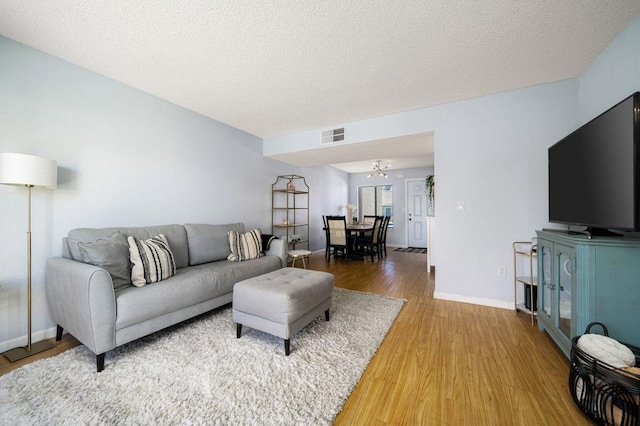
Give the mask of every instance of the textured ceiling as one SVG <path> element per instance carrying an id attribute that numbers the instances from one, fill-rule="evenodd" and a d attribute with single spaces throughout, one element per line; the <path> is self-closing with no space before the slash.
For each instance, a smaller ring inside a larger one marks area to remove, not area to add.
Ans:
<path id="1" fill-rule="evenodd" d="M 467 1 L 437 0 L 426 1 L 324 0 L 307 1 L 285 0 L 261 1 L 217 0 L 112 0 L 108 1 L 62 0 L 35 1 L 1 0 L 0 5 L 0 34 L 9 38 L 263 138 L 334 125 L 578 76 L 627 23 L 640 13 L 640 0 L 489 0 Z"/>

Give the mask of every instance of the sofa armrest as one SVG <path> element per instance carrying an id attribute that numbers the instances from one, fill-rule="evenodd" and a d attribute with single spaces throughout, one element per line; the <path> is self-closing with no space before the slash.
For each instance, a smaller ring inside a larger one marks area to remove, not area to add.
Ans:
<path id="1" fill-rule="evenodd" d="M 270 255 L 277 256 L 281 258 L 281 264 L 283 268 L 287 266 L 288 256 L 288 246 L 285 240 L 276 238 L 272 240 L 269 246 L 269 250 L 265 251 L 265 255 Z"/>
<path id="2" fill-rule="evenodd" d="M 46 262 L 45 279 L 46 297 L 50 313 L 53 320 L 96 354 L 100 355 L 115 347 L 115 334 L 116 308 L 115 295 L 111 277 L 107 271 L 99 267 L 64 258 L 51 258 Z"/>

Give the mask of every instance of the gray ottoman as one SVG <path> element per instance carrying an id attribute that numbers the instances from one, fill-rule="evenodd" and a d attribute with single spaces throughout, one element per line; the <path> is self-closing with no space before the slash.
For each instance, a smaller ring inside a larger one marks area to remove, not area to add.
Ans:
<path id="1" fill-rule="evenodd" d="M 280 337 L 285 339 L 285 353 L 288 357 L 290 351 L 290 337 L 313 321 L 324 312 L 326 321 L 329 321 L 329 312 L 334 284 L 334 275 L 329 273 L 295 268 L 284 268 L 269 273 L 236 283 L 233 290 L 233 320 L 237 325 L 237 338 L 240 338 L 243 325 Z"/>

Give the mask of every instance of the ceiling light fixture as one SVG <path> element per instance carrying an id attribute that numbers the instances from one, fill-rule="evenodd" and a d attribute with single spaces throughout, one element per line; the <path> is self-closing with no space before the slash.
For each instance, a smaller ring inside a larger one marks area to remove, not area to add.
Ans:
<path id="1" fill-rule="evenodd" d="M 381 160 L 377 160 L 377 161 L 373 163 L 373 168 L 372 166 L 373 171 L 367 175 L 367 179 L 373 176 L 374 172 L 380 176 L 388 179 L 388 175 L 383 170 L 380 166 Z M 385 165 L 384 170 L 388 169 L 391 165 Z"/>

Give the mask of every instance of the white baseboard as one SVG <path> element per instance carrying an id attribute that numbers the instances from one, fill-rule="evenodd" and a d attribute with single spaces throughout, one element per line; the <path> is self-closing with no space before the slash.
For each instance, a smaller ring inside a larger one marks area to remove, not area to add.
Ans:
<path id="1" fill-rule="evenodd" d="M 6 341 L 0 342 L 0 353 L 19 347 L 26 347 L 28 339 L 26 333 L 25 335 L 12 339 Z M 54 338 L 56 335 L 56 327 L 51 328 L 37 332 L 32 333 L 32 343 L 41 341 L 47 339 Z"/>
<path id="2" fill-rule="evenodd" d="M 446 300 L 479 305 L 486 306 L 494 307 L 503 309 L 514 310 L 514 306 L 512 302 L 507 302 L 499 300 L 490 299 L 464 296 L 456 294 L 443 293 L 439 292 L 434 292 L 434 299 Z"/>

